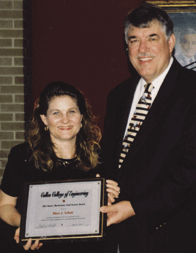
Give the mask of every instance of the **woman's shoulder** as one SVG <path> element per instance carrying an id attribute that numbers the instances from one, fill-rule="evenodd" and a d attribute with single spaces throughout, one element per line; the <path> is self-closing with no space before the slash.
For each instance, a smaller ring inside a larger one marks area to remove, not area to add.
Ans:
<path id="1" fill-rule="evenodd" d="M 9 156 L 14 156 L 19 158 L 23 158 L 27 159 L 28 158 L 30 153 L 31 153 L 31 150 L 29 144 L 27 142 L 23 142 L 23 143 L 17 145 L 11 148 Z"/>

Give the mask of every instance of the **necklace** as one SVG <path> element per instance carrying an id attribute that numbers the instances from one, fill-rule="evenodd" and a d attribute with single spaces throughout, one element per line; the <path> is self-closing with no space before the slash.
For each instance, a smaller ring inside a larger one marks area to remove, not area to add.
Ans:
<path id="1" fill-rule="evenodd" d="M 64 166 L 65 167 L 66 167 L 70 164 L 76 161 L 77 158 L 75 157 L 71 159 L 67 159 L 59 158 L 58 159 L 59 164 Z"/>

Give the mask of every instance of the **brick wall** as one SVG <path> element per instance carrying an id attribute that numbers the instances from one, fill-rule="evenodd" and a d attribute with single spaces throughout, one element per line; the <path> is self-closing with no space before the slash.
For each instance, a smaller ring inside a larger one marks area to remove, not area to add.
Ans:
<path id="1" fill-rule="evenodd" d="M 24 142 L 25 118 L 25 108 L 27 107 L 24 102 L 31 99 L 26 98 L 25 94 L 29 92 L 30 80 L 30 73 L 29 69 L 30 63 L 29 59 L 30 57 L 28 47 L 30 47 L 28 29 L 30 26 L 29 20 L 30 9 L 28 3 L 31 1 L 19 0 L 0 0 L 0 183 L 3 174 L 10 148 L 19 143 Z M 24 16 L 24 22 L 22 21 Z M 23 67 L 25 62 L 25 68 Z"/>

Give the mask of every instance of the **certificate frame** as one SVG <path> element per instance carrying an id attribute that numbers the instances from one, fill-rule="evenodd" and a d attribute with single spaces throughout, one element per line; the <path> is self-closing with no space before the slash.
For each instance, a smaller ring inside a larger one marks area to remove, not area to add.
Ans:
<path id="1" fill-rule="evenodd" d="M 105 178 L 94 178 L 92 179 L 69 180 L 44 182 L 26 183 L 25 185 L 23 197 L 23 204 L 21 212 L 20 241 L 22 244 L 26 243 L 28 239 L 44 241 L 46 242 L 63 240 L 64 242 L 69 241 L 76 241 L 99 240 L 104 240 L 106 224 L 106 214 L 101 213 L 99 210 L 100 206 L 106 205 L 107 197 L 105 186 Z"/>
<path id="2" fill-rule="evenodd" d="M 174 25 L 174 32 L 176 39 L 174 54 L 175 57 L 181 65 L 189 69 L 196 71 L 196 31 L 195 27 L 196 19 L 196 1 L 189 0 L 173 1 L 167 0 L 169 1 L 145 1 L 148 3 L 154 4 L 164 9 L 168 14 L 172 20 Z"/>

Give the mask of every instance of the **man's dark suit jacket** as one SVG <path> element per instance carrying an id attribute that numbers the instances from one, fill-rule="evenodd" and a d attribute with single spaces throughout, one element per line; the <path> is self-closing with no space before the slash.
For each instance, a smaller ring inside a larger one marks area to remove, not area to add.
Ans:
<path id="1" fill-rule="evenodd" d="M 135 90 L 140 77 L 133 77 L 125 81 L 111 91 L 108 97 L 107 110 L 104 131 L 102 141 L 104 168 L 107 173 L 107 177 L 117 180 L 121 189 L 121 193 L 118 201 L 126 200 L 130 201 L 135 211 L 136 215 L 124 221 L 117 225 L 112 225 L 111 230 L 116 232 L 118 236 L 117 242 L 120 242 L 120 253 L 129 252 L 129 253 L 140 252 L 162 252 L 166 253 L 173 252 L 193 252 L 194 242 L 196 236 L 195 211 L 196 189 L 196 73 L 182 67 L 175 59 L 171 67 L 135 140 L 131 146 L 121 169 L 118 169 L 118 161 L 123 137 Z"/>

